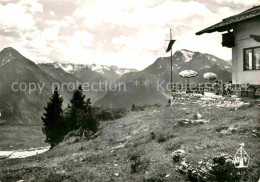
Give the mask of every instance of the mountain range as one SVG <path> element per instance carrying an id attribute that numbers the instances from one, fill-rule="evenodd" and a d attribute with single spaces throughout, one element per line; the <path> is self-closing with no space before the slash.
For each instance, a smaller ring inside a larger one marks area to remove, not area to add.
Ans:
<path id="1" fill-rule="evenodd" d="M 119 68 L 116 66 L 112 66 L 98 65 L 94 64 L 88 65 L 68 63 L 60 63 L 56 62 L 52 63 L 38 64 L 39 68 L 45 72 L 47 74 L 51 76 L 62 83 L 68 84 L 72 82 L 75 86 L 77 82 L 82 83 L 90 83 L 88 84 L 101 82 L 103 83 L 107 82 L 109 83 L 114 82 L 120 78 L 123 74 L 131 72 L 135 72 L 138 70 L 134 69 L 123 68 Z M 84 92 L 84 94 L 94 102 L 98 100 L 103 97 L 106 93 L 107 92 L 101 91 L 97 85 L 93 90 L 89 90 Z"/>
<path id="2" fill-rule="evenodd" d="M 53 62 L 55 63 L 39 64 L 39 65 L 42 69 L 47 70 L 43 67 L 48 67 L 51 74 L 55 75 L 57 70 L 61 69 L 62 70 L 68 74 L 70 74 L 75 75 L 78 79 L 83 80 L 89 81 L 106 80 L 110 82 L 113 82 L 120 78 L 123 74 L 131 72 L 136 72 L 139 70 L 128 68 L 120 68 L 116 66 L 112 65 L 112 66 L 101 65 L 91 64 L 85 64 L 87 65 L 81 64 L 65 63 Z M 55 70 L 54 73 L 49 69 Z M 92 76 L 89 79 L 88 76 Z"/>
<path id="3" fill-rule="evenodd" d="M 138 105 L 151 103 L 166 104 L 169 97 L 170 92 L 167 88 L 168 83 L 170 83 L 170 77 L 171 73 L 170 70 L 171 66 L 170 57 L 160 57 L 152 64 L 143 70 L 138 72 L 133 72 L 124 74 L 117 82 L 120 83 L 127 83 L 126 92 L 122 92 L 117 90 L 113 93 L 110 91 L 102 98 L 95 103 L 95 104 L 99 106 L 116 107 L 123 107 L 130 108 L 133 103 Z M 208 54 L 204 54 L 199 52 L 195 52 L 187 50 L 182 50 L 180 51 L 176 51 L 173 56 L 173 83 L 183 83 L 187 80 L 179 76 L 179 72 L 186 70 L 193 70 L 198 72 L 198 76 L 191 79 L 192 82 L 199 83 L 197 82 L 203 83 L 207 81 L 203 77 L 204 73 L 208 72 L 212 72 L 218 75 L 218 80 L 222 80 L 224 82 L 231 81 L 231 64 L 226 61 L 219 58 L 215 56 Z M 147 81 L 149 83 L 149 87 L 146 87 L 146 89 L 142 88 Z M 139 86 L 134 85 L 135 80 L 139 82 Z M 163 89 L 158 89 L 156 88 L 160 85 Z M 156 93 L 152 92 L 156 89 Z M 136 92 L 132 91 L 136 90 Z M 161 99 L 154 99 L 159 98 Z"/>
<path id="4" fill-rule="evenodd" d="M 19 52 L 12 48 L 4 48 L 0 53 L 0 75 L 1 79 L 0 100 L 1 122 L 7 122 L 10 124 L 35 124 L 40 123 L 40 117 L 47 102 L 52 93 L 52 83 L 61 83 L 55 79 L 44 72 L 33 62 L 21 55 Z M 61 93 L 64 99 L 65 103 L 70 99 L 71 93 L 64 89 Z M 29 92 L 29 84 L 34 84 L 37 86 L 33 92 Z M 40 87 L 44 88 L 41 91 Z"/>
<path id="5" fill-rule="evenodd" d="M 169 96 L 169 91 L 157 90 L 158 82 L 163 82 L 162 87 L 165 88 L 170 81 L 170 57 L 163 57 L 159 58 L 152 64 L 139 72 L 135 69 L 119 68 L 116 66 L 72 64 L 74 63 L 57 63 L 59 62 L 40 64 L 36 64 L 23 56 L 19 52 L 14 49 L 9 47 L 4 49 L 0 52 L 0 79 L 1 83 L 0 96 L 0 113 L 1 111 L 0 123 L 3 122 L 13 124 L 37 124 L 41 123 L 40 117 L 43 113 L 43 109 L 52 93 L 52 83 L 65 84 L 74 83 L 78 82 L 82 83 L 87 82 L 91 83 L 100 82 L 117 83 L 115 84 L 125 83 L 125 89 L 119 87 L 112 91 L 87 91 L 83 93 L 92 100 L 96 106 L 117 107 L 121 107 L 130 108 L 132 104 L 140 105 L 149 104 L 166 104 Z M 226 61 L 209 54 L 205 54 L 186 50 L 176 51 L 173 57 L 173 81 L 178 83 L 186 81 L 177 74 L 182 70 L 191 69 L 198 72 L 198 76 L 191 80 L 195 82 L 205 82 L 203 74 L 207 72 L 215 72 L 220 80 L 227 81 L 231 80 L 231 64 Z M 12 91 L 12 85 L 14 82 L 27 84 L 32 83 L 45 84 L 41 94 L 39 94 L 40 88 L 31 93 L 20 91 Z M 64 105 L 66 105 L 71 97 L 73 91 L 66 88 L 61 93 L 64 99 Z M 134 84 L 136 80 L 138 84 Z"/>

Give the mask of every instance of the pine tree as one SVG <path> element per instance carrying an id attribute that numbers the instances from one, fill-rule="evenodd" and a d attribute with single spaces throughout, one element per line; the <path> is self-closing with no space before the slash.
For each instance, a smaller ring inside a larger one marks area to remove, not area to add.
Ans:
<path id="1" fill-rule="evenodd" d="M 88 98 L 86 102 L 85 103 L 86 110 L 85 111 L 83 116 L 84 116 L 82 120 L 81 121 L 81 127 L 84 129 L 88 129 L 94 132 L 97 132 L 99 123 L 98 124 L 97 118 L 93 115 L 93 111 L 91 106 L 91 102 L 89 98 Z"/>
<path id="2" fill-rule="evenodd" d="M 78 89 L 74 91 L 72 98 L 70 101 L 70 103 L 66 112 L 66 123 L 68 132 L 79 128 L 81 123 L 79 115 L 80 113 L 85 111 L 85 101 L 84 103 L 85 96 L 82 91 L 82 87 L 80 85 Z"/>
<path id="3" fill-rule="evenodd" d="M 91 105 L 90 99 L 84 100 L 85 98 L 84 94 L 83 94 L 81 86 L 79 86 L 79 87 L 74 93 L 69 105 L 68 104 L 68 108 L 66 112 L 66 118 L 67 132 L 81 128 L 84 129 L 88 129 L 94 132 L 96 132 L 98 127 L 98 123 L 96 118 L 94 117 Z"/>
<path id="4" fill-rule="evenodd" d="M 42 117 L 41 118 L 44 124 L 44 126 L 42 129 L 43 133 L 46 135 L 46 139 L 45 141 L 51 145 L 51 147 L 55 146 L 56 145 L 62 140 L 65 133 L 65 127 L 63 121 L 63 115 L 62 105 L 63 99 L 59 94 L 57 88 L 56 88 L 50 100 L 47 104 L 47 107 L 44 108 L 45 110 L 44 116 Z"/>
<path id="5" fill-rule="evenodd" d="M 76 107 L 75 108 L 84 110 L 85 108 L 85 101 L 84 103 L 85 96 L 82 91 L 82 89 L 81 84 L 78 89 L 73 93 L 73 96 L 71 100 L 70 101 L 72 107 Z"/>

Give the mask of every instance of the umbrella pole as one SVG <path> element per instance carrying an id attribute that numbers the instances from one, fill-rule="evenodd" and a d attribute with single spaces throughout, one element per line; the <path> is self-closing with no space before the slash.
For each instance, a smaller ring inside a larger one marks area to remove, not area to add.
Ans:
<path id="1" fill-rule="evenodd" d="M 187 91 L 189 91 L 189 79 L 191 78 L 188 78 L 187 81 Z"/>
<path id="2" fill-rule="evenodd" d="M 173 91 L 173 86 L 172 73 L 172 48 L 171 51 L 171 95 Z"/>

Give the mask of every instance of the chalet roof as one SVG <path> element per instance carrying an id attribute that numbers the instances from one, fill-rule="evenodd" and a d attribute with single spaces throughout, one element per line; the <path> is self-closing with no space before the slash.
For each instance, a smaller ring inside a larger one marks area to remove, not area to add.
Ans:
<path id="1" fill-rule="evenodd" d="M 243 12 L 233 16 L 223 19 L 222 22 L 220 22 L 214 25 L 207 28 L 196 33 L 196 35 L 200 35 L 206 33 L 210 33 L 218 31 L 221 32 L 226 31 L 232 29 L 235 24 L 240 22 L 243 21 L 254 18 L 259 17 L 260 17 L 260 6 L 256 6 Z"/>

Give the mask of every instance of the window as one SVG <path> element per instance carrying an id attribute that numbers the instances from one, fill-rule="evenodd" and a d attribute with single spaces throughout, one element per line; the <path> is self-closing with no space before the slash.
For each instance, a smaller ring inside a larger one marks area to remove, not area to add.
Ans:
<path id="1" fill-rule="evenodd" d="M 244 49 L 244 70 L 260 70 L 260 47 L 253 47 L 255 48 L 250 48 Z"/>
<path id="2" fill-rule="evenodd" d="M 255 64 L 255 68 L 256 70 L 260 70 L 260 48 L 256 48 L 255 50 L 254 48 L 254 54 Z"/>

